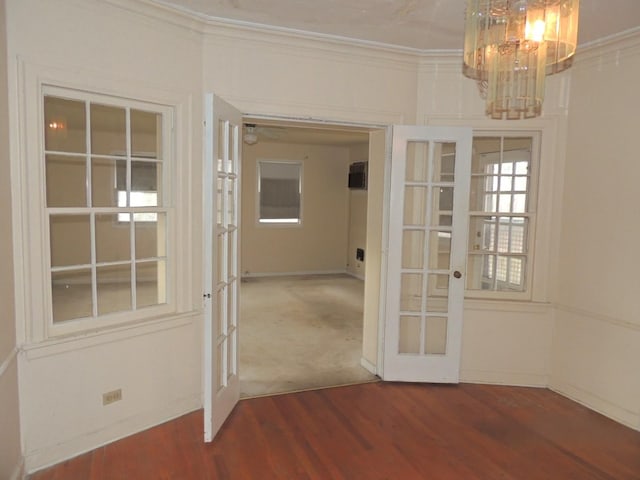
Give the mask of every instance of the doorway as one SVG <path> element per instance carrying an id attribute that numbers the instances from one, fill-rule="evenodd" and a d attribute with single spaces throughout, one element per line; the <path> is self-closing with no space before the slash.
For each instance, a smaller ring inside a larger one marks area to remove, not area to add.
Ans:
<path id="1" fill-rule="evenodd" d="M 247 397 L 377 380 L 376 376 L 361 365 L 362 353 L 364 290 L 366 266 L 367 189 L 365 183 L 349 189 L 349 170 L 355 164 L 366 164 L 369 153 L 369 128 L 244 118 L 241 259 L 242 284 L 240 302 L 242 333 L 240 337 L 240 381 L 241 397 Z M 282 193 L 293 180 L 286 172 L 300 170 L 300 197 Z M 279 186 L 279 196 L 268 195 L 269 181 Z M 288 217 L 280 222 L 268 217 Z M 285 178 L 275 178 L 279 170 Z"/>

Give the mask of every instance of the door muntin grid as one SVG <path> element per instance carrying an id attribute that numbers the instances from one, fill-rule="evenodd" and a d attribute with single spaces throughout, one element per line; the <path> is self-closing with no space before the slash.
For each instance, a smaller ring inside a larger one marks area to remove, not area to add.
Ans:
<path id="1" fill-rule="evenodd" d="M 447 355 L 447 334 L 449 315 L 449 279 L 452 269 L 451 258 L 453 202 L 456 152 L 455 143 L 432 141 L 409 141 L 407 145 L 402 212 L 402 235 L 400 277 L 400 302 L 398 344 L 398 352 L 402 355 Z"/>

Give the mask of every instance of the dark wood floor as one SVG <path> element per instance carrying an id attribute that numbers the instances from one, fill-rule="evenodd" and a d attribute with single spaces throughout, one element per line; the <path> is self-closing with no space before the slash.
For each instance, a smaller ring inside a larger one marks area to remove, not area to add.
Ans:
<path id="1" fill-rule="evenodd" d="M 74 479 L 91 480 L 134 479 L 402 479 L 519 479 L 640 479 L 640 433 L 612 421 L 548 390 L 525 388 L 463 384 L 456 386 L 375 383 L 247 400 L 241 402 L 211 445 L 202 443 L 202 411 L 196 412 L 88 453 L 32 476 L 32 480 Z"/>

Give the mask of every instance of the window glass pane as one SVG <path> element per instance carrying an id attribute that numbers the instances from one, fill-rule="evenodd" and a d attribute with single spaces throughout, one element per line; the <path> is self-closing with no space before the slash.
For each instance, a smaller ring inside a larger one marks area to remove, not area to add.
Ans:
<path id="1" fill-rule="evenodd" d="M 92 158 L 92 169 L 91 173 L 92 181 L 92 207 L 107 207 L 126 206 L 126 161 L 122 160 L 100 159 Z M 119 195 L 118 184 L 123 185 L 124 195 Z"/>
<path id="2" fill-rule="evenodd" d="M 162 157 L 162 145 L 161 141 L 162 117 L 160 114 L 152 112 L 146 112 L 138 110 L 131 110 L 131 140 L 132 156 L 157 159 Z"/>
<path id="3" fill-rule="evenodd" d="M 55 267 L 91 264 L 91 244 L 90 221 L 89 215 L 50 215 L 50 237 L 51 259 L 51 266 Z"/>
<path id="4" fill-rule="evenodd" d="M 128 310 L 132 309 L 131 300 L 131 263 L 124 265 L 117 265 L 97 267 L 96 271 L 97 277 L 97 288 L 98 310 L 99 315 Z"/>
<path id="5" fill-rule="evenodd" d="M 92 315 L 92 290 L 91 269 L 79 269 L 77 270 L 71 270 L 55 272 L 51 272 L 52 292 L 53 323 L 68 320 L 89 317 Z"/>
<path id="6" fill-rule="evenodd" d="M 85 101 L 70 100 L 48 96 L 44 96 L 45 134 L 45 150 L 52 151 L 75 153 L 86 153 L 86 118 Z"/>
<path id="7" fill-rule="evenodd" d="M 149 262 L 136 263 L 136 282 L 137 308 L 139 308 L 166 303 L 166 261 L 153 261 Z"/>
<path id="8" fill-rule="evenodd" d="M 131 161 L 131 207 L 144 206 L 157 206 L 163 202 L 159 195 L 159 191 L 158 186 L 162 184 L 162 171 L 161 164 L 154 162 Z M 122 185 L 118 185 L 118 190 L 126 190 L 126 183 Z"/>
<path id="9" fill-rule="evenodd" d="M 126 112 L 124 108 L 115 107 L 97 104 L 91 104 L 91 152 L 94 154 L 124 156 L 126 155 Z"/>
<path id="10" fill-rule="evenodd" d="M 490 166 L 492 162 L 487 158 L 487 154 L 491 153 L 500 152 L 501 148 L 501 137 L 474 137 L 473 142 L 472 169 L 472 174 L 483 174 L 492 173 L 493 169 Z"/>
<path id="11" fill-rule="evenodd" d="M 73 157 L 53 155 L 46 155 L 46 185 L 47 207 L 87 207 L 86 182 L 86 161 L 84 157 Z"/>
<path id="12" fill-rule="evenodd" d="M 95 214 L 95 221 L 96 249 L 96 261 L 99 263 L 121 261 L 126 261 L 131 259 L 130 235 L 129 223 L 120 223 L 118 219 L 118 214 Z"/>
<path id="13" fill-rule="evenodd" d="M 259 213 L 259 222 L 264 223 L 299 223 L 301 213 L 300 209 L 301 191 L 301 164 L 295 163 L 267 162 L 259 162 L 259 200 L 260 204 Z"/>
<path id="14" fill-rule="evenodd" d="M 135 232 L 135 255 L 138 260 L 147 258 L 162 257 L 166 255 L 166 213 L 154 213 L 155 221 L 147 221 L 139 219 L 138 214 L 134 214 Z"/>
<path id="15" fill-rule="evenodd" d="M 454 187 L 436 187 L 433 192 L 433 204 L 434 212 L 443 211 L 447 211 L 449 212 L 453 210 L 453 201 Z M 433 219 L 438 219 L 435 215 Z"/>

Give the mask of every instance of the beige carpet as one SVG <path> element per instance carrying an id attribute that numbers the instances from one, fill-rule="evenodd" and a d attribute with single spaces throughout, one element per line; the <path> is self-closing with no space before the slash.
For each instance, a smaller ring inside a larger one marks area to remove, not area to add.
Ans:
<path id="1" fill-rule="evenodd" d="M 243 280 L 241 288 L 240 309 L 240 374 L 241 396 L 246 397 L 373 381 L 378 379 L 360 366 L 362 346 L 363 291 L 365 286 L 362 281 L 346 275 L 315 275 L 311 276 L 251 278 Z"/>

